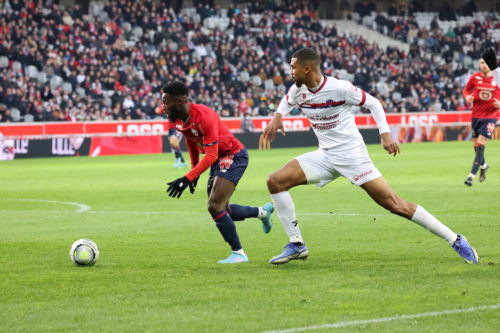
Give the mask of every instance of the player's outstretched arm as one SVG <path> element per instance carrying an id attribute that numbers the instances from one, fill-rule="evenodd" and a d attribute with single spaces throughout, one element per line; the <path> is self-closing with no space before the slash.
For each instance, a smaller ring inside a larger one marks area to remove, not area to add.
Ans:
<path id="1" fill-rule="evenodd" d="M 386 132 L 381 134 L 381 143 L 386 151 L 389 153 L 387 154 L 393 154 L 393 156 L 396 156 L 399 152 L 400 154 L 400 149 L 397 143 L 392 137 L 390 132 Z"/>
<path id="2" fill-rule="evenodd" d="M 274 141 L 276 134 L 277 131 L 280 130 L 284 136 L 285 134 L 286 136 L 282 120 L 282 114 L 278 113 L 275 113 L 275 114 L 269 123 L 264 130 L 263 136 L 264 140 L 269 140 L 269 138 L 272 143 Z"/>

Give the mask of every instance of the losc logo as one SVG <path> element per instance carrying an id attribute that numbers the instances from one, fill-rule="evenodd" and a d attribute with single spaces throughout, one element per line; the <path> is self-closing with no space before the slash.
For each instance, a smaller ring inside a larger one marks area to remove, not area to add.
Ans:
<path id="1" fill-rule="evenodd" d="M 125 125 L 126 126 L 125 131 L 127 133 L 145 133 L 164 132 L 164 125 L 162 124 L 150 124 L 147 123 L 143 124 L 118 124 L 117 127 L 117 133 L 124 133 L 123 125 L 124 126 Z"/>
<path id="2" fill-rule="evenodd" d="M 370 170 L 369 171 L 362 173 L 363 174 L 353 176 L 353 180 L 356 181 L 357 181 L 367 175 L 372 173 L 374 171 Z"/>

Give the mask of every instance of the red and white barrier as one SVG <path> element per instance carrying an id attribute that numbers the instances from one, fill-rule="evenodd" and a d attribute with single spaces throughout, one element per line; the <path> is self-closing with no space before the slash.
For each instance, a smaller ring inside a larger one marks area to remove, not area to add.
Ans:
<path id="1" fill-rule="evenodd" d="M 120 136 L 135 136 L 168 135 L 169 120 L 162 120 L 158 121 L 120 121 L 98 122 L 54 122 L 20 123 L 0 123 L 0 139 L 36 139 L 80 137 L 89 137 L 104 136 L 109 137 Z M 421 113 L 391 114 L 386 115 L 389 126 L 394 127 L 434 126 L 439 125 L 449 126 L 456 125 L 469 125 L 471 120 L 471 111 L 465 112 Z M 306 131 L 310 129 L 310 123 L 307 117 L 283 117 L 284 128 L 289 131 Z M 376 128 L 377 126 L 370 114 L 365 115 L 355 115 L 355 121 L 359 128 L 363 129 Z M 232 132 L 241 132 L 241 118 L 222 118 L 224 122 Z M 271 117 L 257 117 L 252 119 L 256 133 L 262 131 L 270 121 Z"/>

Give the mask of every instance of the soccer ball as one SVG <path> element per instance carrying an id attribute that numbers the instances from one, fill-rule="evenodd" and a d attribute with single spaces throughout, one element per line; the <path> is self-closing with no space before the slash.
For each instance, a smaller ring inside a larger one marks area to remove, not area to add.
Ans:
<path id="1" fill-rule="evenodd" d="M 92 240 L 86 239 L 80 239 L 73 243 L 70 249 L 70 257 L 74 264 L 78 266 L 91 266 L 95 264 L 99 257 L 99 251 L 97 245 Z"/>

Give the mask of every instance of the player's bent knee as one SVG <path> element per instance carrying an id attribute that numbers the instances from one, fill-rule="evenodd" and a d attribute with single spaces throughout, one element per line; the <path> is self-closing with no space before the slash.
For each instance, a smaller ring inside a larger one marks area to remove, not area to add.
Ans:
<path id="1" fill-rule="evenodd" d="M 268 177 L 267 181 L 267 185 L 269 190 L 271 194 L 282 192 L 288 190 L 288 189 L 281 178 L 276 174 L 278 173 L 273 173 Z"/>
<path id="2" fill-rule="evenodd" d="M 222 211 L 222 210 L 226 209 L 225 205 L 224 203 L 220 203 L 213 201 L 209 201 L 207 207 L 208 210 L 211 215 L 212 213 L 212 215 Z"/>

